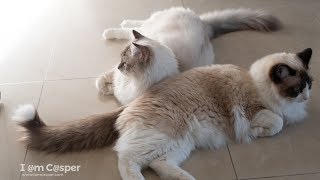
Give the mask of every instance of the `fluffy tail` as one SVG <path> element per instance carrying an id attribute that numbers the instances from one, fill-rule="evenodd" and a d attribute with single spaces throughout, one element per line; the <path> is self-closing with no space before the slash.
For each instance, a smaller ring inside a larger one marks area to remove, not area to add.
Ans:
<path id="1" fill-rule="evenodd" d="M 207 31 L 210 38 L 214 38 L 224 34 L 236 31 L 247 30 L 251 30 L 268 32 L 277 30 L 281 28 L 281 22 L 275 17 L 262 11 L 253 10 L 247 9 L 227 9 L 220 11 L 216 11 L 203 14 L 200 17 L 203 22 L 207 25 Z"/>
<path id="2" fill-rule="evenodd" d="M 118 137 L 118 133 L 114 126 L 119 114 L 123 111 L 124 108 L 120 108 L 112 112 L 99 115 L 95 115 L 78 121 L 73 121 L 67 124 L 59 126 L 47 126 L 40 118 L 35 108 L 31 105 L 24 105 L 17 109 L 13 118 L 21 126 L 26 130 L 27 134 L 25 138 L 27 144 L 31 149 L 48 152 L 49 153 L 61 153 L 100 148 L 112 144 Z"/>

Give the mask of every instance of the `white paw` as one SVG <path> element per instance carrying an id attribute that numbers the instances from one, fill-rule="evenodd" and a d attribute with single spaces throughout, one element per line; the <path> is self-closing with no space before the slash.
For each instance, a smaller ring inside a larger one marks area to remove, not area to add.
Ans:
<path id="1" fill-rule="evenodd" d="M 113 85 L 111 80 L 111 82 L 109 81 L 108 80 L 105 75 L 101 75 L 101 76 L 97 78 L 96 82 L 96 86 L 100 93 L 102 93 L 104 95 L 112 95 L 113 93 Z"/>
<path id="2" fill-rule="evenodd" d="M 263 127 L 254 127 L 252 128 L 251 129 L 251 135 L 254 137 L 268 137 L 273 136 L 280 132 L 281 131 L 275 128 Z"/>
<path id="3" fill-rule="evenodd" d="M 115 39 L 116 38 L 115 34 L 116 36 L 116 32 L 115 31 L 117 30 L 110 28 L 109 28 L 105 30 L 102 35 L 104 39 Z"/>

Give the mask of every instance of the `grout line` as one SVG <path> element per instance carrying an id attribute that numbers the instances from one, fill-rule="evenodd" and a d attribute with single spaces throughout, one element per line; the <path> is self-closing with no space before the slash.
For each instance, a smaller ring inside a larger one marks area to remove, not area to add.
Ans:
<path id="1" fill-rule="evenodd" d="M 25 84 L 36 83 L 40 83 L 44 81 L 26 81 L 24 82 L 19 82 L 5 83 L 1 83 L 0 86 L 5 85 L 12 85 Z"/>
<path id="2" fill-rule="evenodd" d="M 54 47 L 51 48 L 50 56 L 48 64 L 45 75 L 44 80 L 45 82 L 47 79 L 47 78 L 50 66 L 52 64 L 53 58 Z M 54 44 L 56 44 L 55 41 Z"/>
<path id="3" fill-rule="evenodd" d="M 0 84 L 0 86 L 7 85 L 17 85 L 24 84 L 39 83 L 47 82 L 56 81 L 72 80 L 85 79 L 93 79 L 99 77 L 97 76 L 93 76 L 89 77 L 85 77 L 73 78 L 68 78 L 54 79 L 39 81 L 28 81 L 20 82 L 4 83 Z"/>
<path id="4" fill-rule="evenodd" d="M 316 14 L 315 16 L 316 22 L 319 23 L 320 23 L 320 16 L 319 18 Z"/>
<path id="5" fill-rule="evenodd" d="M 45 81 L 42 81 L 42 86 L 40 92 L 40 93 L 37 104 L 36 109 L 37 111 L 40 103 L 40 102 L 42 94 Z M 29 147 L 27 145 L 26 150 L 26 151 L 23 162 L 25 164 L 26 159 L 28 152 Z M 20 176 L 19 180 L 21 180 L 22 174 L 22 172 L 20 172 Z M 50 60 L 52 56 L 52 51 L 54 50 L 51 50 L 50 56 Z M 47 75 L 47 71 L 48 71 L 47 69 L 46 73 Z"/>
<path id="6" fill-rule="evenodd" d="M 184 1 L 185 0 L 180 0 L 183 7 L 186 8 Z"/>
<path id="7" fill-rule="evenodd" d="M 40 102 L 43 89 L 44 85 L 44 81 L 43 80 L 42 85 L 39 97 L 38 102 L 36 108 L 37 111 L 40 103 Z M 26 159 L 28 152 L 29 147 L 27 145 L 26 150 L 26 152 L 24 157 L 23 164 L 25 164 L 26 160 Z M 22 172 L 20 172 L 20 176 L 19 180 L 21 180 L 22 174 Z"/>
<path id="8" fill-rule="evenodd" d="M 320 174 L 320 170 L 319 172 L 305 173 L 299 173 L 295 174 L 283 175 L 267 176 L 262 177 L 248 178 L 242 178 L 238 180 L 248 180 L 263 179 L 270 178 L 285 177 L 300 176 L 305 175 Z"/>
<path id="9" fill-rule="evenodd" d="M 43 90 L 45 82 L 46 82 L 47 77 L 49 69 L 49 67 L 51 63 L 53 55 L 54 48 L 55 47 L 51 48 L 49 59 L 48 65 L 47 68 L 44 79 L 42 82 L 42 85 L 40 93 L 38 102 L 36 107 L 37 111 L 38 109 L 42 95 Z"/>
<path id="10" fill-rule="evenodd" d="M 78 78 L 67 78 L 57 79 L 45 80 L 45 82 L 55 81 L 59 81 L 62 80 L 60 81 L 69 80 L 74 80 L 85 79 L 89 79 L 98 78 L 96 77 L 80 77 Z"/>
<path id="11" fill-rule="evenodd" d="M 54 40 L 53 44 L 53 48 L 52 46 L 49 57 L 49 61 L 47 67 L 44 79 L 42 82 L 42 86 L 40 92 L 40 93 L 37 104 L 36 109 L 37 110 L 38 110 L 41 99 L 44 86 L 44 84 L 45 84 L 49 69 L 50 65 L 51 64 L 54 50 L 55 43 L 56 44 Z M 27 146 L 26 151 L 23 162 L 25 165 L 26 159 L 28 152 L 29 146 L 28 148 Z M 22 172 L 20 172 L 20 175 L 19 180 L 21 180 L 22 176 Z"/>
<path id="12" fill-rule="evenodd" d="M 25 160 L 27 155 L 28 147 L 26 147 L 25 153 L 23 161 L 23 164 L 25 164 Z M 19 180 L 21 180 L 22 172 L 22 170 L 20 173 Z"/>
<path id="13" fill-rule="evenodd" d="M 227 144 L 227 148 L 229 155 L 232 165 L 236 178 L 236 180 L 238 180 L 238 176 L 236 171 L 234 163 L 229 149 L 229 147 Z"/>

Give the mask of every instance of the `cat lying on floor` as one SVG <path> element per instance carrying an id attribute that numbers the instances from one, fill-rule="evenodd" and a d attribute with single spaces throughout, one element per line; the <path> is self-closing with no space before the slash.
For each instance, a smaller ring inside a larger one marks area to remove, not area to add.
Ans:
<path id="1" fill-rule="evenodd" d="M 199 16 L 189 9 L 180 8 L 173 8 L 153 13 L 147 20 L 126 20 L 121 23 L 122 28 L 113 28 L 105 30 L 103 36 L 107 39 L 127 39 L 132 41 L 121 54 L 121 62 L 118 67 L 107 73 L 99 77 L 96 82 L 96 86 L 101 93 L 107 95 L 114 94 L 121 104 L 127 104 L 142 94 L 150 87 L 154 84 L 168 77 L 173 76 L 183 71 L 196 67 L 213 64 L 214 60 L 214 55 L 212 46 L 210 39 L 214 38 L 226 33 L 243 30 L 269 31 L 273 31 L 280 28 L 280 23 L 278 19 L 271 15 L 260 11 L 255 11 L 248 9 L 230 9 L 203 14 Z M 170 50 L 170 56 L 166 55 Z"/>
<path id="2" fill-rule="evenodd" d="M 303 120 L 306 115 L 305 109 L 312 85 L 312 79 L 309 74 L 309 62 L 313 51 L 309 48 L 297 54 L 289 53 L 277 53 L 266 56 L 252 64 L 249 71 L 234 65 L 214 65 L 195 68 L 165 80 L 153 86 L 130 104 L 123 106 L 112 112 L 90 117 L 58 126 L 47 126 L 41 119 L 32 105 L 26 105 L 19 108 L 13 118 L 25 129 L 27 134 L 25 138 L 27 146 L 32 149 L 52 153 L 62 153 L 90 149 L 101 148 L 116 142 L 114 149 L 117 153 L 119 158 L 119 170 L 122 178 L 126 180 L 144 180 L 140 170 L 149 166 L 163 179 L 195 179 L 191 175 L 179 167 L 180 163 L 187 159 L 191 152 L 198 148 L 216 149 L 226 145 L 229 141 L 242 142 L 249 142 L 258 137 L 272 136 L 280 132 L 286 124 L 291 124 Z M 173 56 L 169 49 L 166 56 Z"/>

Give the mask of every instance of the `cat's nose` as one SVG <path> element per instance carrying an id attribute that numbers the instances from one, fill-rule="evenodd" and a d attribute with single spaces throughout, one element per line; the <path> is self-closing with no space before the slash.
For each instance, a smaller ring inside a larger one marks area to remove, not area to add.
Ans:
<path id="1" fill-rule="evenodd" d="M 309 95 L 304 95 L 303 98 L 303 100 L 308 100 L 309 99 Z"/>

